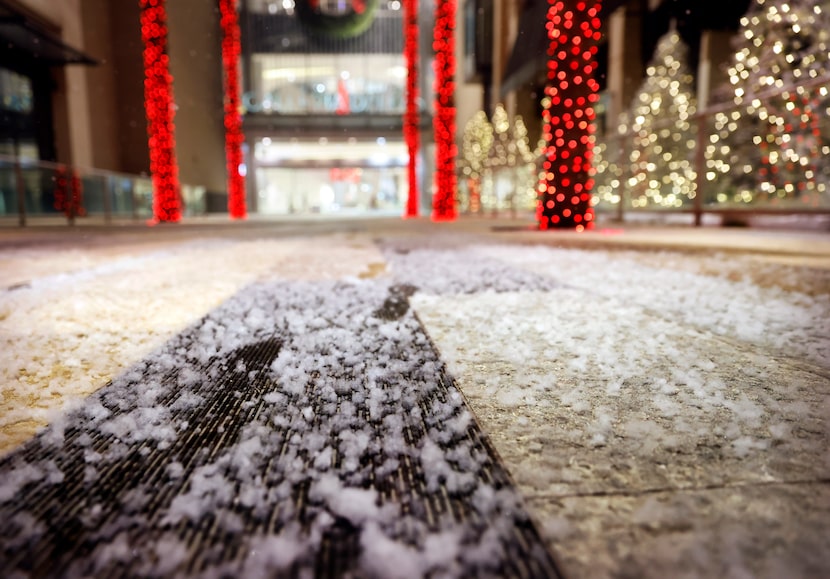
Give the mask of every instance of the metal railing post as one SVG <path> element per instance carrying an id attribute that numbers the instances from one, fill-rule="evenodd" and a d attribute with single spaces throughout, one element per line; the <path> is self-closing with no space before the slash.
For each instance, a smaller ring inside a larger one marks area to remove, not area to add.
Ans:
<path id="1" fill-rule="evenodd" d="M 695 156 L 696 182 L 696 188 L 694 200 L 694 225 L 699 228 L 702 224 L 703 202 L 703 195 L 705 184 L 705 170 L 706 112 L 701 112 L 697 119 L 698 124 L 697 137 L 695 141 L 696 145 Z"/>
<path id="2" fill-rule="evenodd" d="M 104 177 L 103 200 L 105 223 L 109 224 L 112 220 L 112 198 L 115 194 L 113 185 L 115 178 L 111 175 L 105 175 Z"/>
<path id="3" fill-rule="evenodd" d="M 14 166 L 14 170 L 16 185 L 17 198 L 19 221 L 19 225 L 22 227 L 26 226 L 25 189 L 25 185 L 19 156 L 15 154 Z"/>
<path id="4" fill-rule="evenodd" d="M 625 147 L 626 137 L 620 135 L 617 151 L 617 164 L 619 176 L 619 200 L 617 210 L 617 219 L 618 223 L 623 223 L 625 218 L 624 211 L 625 193 L 626 189 L 625 184 L 624 164 L 625 158 Z"/>

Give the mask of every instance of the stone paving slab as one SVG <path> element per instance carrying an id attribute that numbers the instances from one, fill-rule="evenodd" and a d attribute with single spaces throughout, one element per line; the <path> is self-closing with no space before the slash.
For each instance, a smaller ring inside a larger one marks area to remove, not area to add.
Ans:
<path id="1" fill-rule="evenodd" d="M 530 499 L 527 504 L 541 522 L 542 531 L 555 546 L 563 568 L 569 577 L 599 579 L 626 577 L 668 577 L 682 579 L 709 577 L 748 577 L 766 579 L 827 577 L 830 540 L 827 522 L 830 518 L 830 480 L 799 484 L 771 484 L 648 493 Z"/>
<path id="2" fill-rule="evenodd" d="M 735 342 L 640 307 L 570 287 L 541 292 L 412 297 L 414 307 L 484 429 L 489 433 L 570 578 L 617 577 L 731 576 L 761 568 L 778 570 L 803 559 L 784 576 L 808 578 L 830 573 L 830 550 L 805 559 L 800 554 L 825 544 L 830 532 L 830 518 L 816 515 L 830 508 L 830 383 L 825 368 L 807 362 L 773 358 L 757 346 Z M 784 541 L 780 549 L 763 549 L 769 529 L 764 517 L 741 517 L 741 508 L 775 512 L 777 534 L 769 542 Z M 675 523 L 644 528 L 634 514 L 649 511 Z M 736 534 L 731 550 L 720 549 L 716 537 L 728 531 Z M 766 554 L 759 567 L 753 562 L 760 548 Z M 496 311 L 501 321 L 497 329 L 490 321 Z M 714 505 L 706 508 L 695 508 L 695 500 Z M 512 336 L 504 335 L 504 326 L 511 326 Z M 730 518 L 720 513 L 734 509 Z"/>

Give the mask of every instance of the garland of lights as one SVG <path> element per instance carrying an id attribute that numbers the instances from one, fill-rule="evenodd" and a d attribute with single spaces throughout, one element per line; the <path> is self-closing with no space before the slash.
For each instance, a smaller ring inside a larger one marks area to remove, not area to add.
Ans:
<path id="1" fill-rule="evenodd" d="M 70 171 L 62 165 L 56 169 L 54 199 L 54 206 L 56 210 L 61 212 L 66 216 L 70 223 L 74 223 L 75 217 L 86 215 L 86 211 L 83 207 L 82 190 L 82 183 L 75 169 Z"/>
<path id="2" fill-rule="evenodd" d="M 175 150 L 173 115 L 172 79 L 169 70 L 169 58 L 166 52 L 167 32 L 165 0 L 139 0 L 141 10 L 141 30 L 144 47 L 143 53 L 145 73 L 145 106 L 148 124 L 150 163 L 154 192 L 154 220 L 161 222 L 178 222 L 181 218 L 181 204 Z"/>
<path id="3" fill-rule="evenodd" d="M 601 38 L 599 13 L 601 0 L 577 1 L 548 0 L 547 27 L 550 43 L 548 51 L 548 81 L 543 102 L 543 120 L 544 158 L 536 213 L 539 228 L 574 228 L 579 231 L 593 226 L 592 190 L 594 182 L 591 167 L 595 113 L 594 104 L 599 101 L 598 84 L 593 77 L 596 66 L 597 41 Z"/>
<path id="4" fill-rule="evenodd" d="M 633 139 L 628 180 L 628 195 L 634 208 L 654 207 L 679 208 L 691 204 L 696 195 L 696 174 L 694 166 L 697 126 L 693 121 L 697 105 L 693 94 L 693 78 L 686 63 L 687 48 L 677 31 L 672 30 L 659 39 L 655 53 L 646 71 L 646 77 L 633 101 L 631 111 Z"/>
<path id="5" fill-rule="evenodd" d="M 830 13 L 825 2 L 789 2 L 753 0 L 733 41 L 734 54 L 728 70 L 730 91 L 734 107 L 714 114 L 714 129 L 705 150 L 706 168 L 705 177 L 715 197 L 710 200 L 735 206 L 761 204 L 819 208 L 830 189 L 830 167 L 822 161 L 830 156 L 830 137 L 820 127 L 830 105 L 826 79 L 829 73 L 830 49 L 826 41 L 826 32 L 830 27 Z"/>
<path id="6" fill-rule="evenodd" d="M 432 218 L 437 221 L 451 221 L 456 219 L 457 213 L 455 194 L 457 182 L 455 167 L 457 148 L 455 141 L 456 125 L 456 109 L 454 103 L 455 84 L 454 80 L 455 68 L 454 41 L 456 5 L 456 0 L 436 0 L 435 24 L 433 40 L 435 76 L 435 113 L 433 125 L 435 134 L 436 150 L 435 188 Z"/>
<path id="7" fill-rule="evenodd" d="M 408 172 L 408 197 L 404 218 L 413 218 L 418 216 L 418 204 L 417 161 L 419 146 L 419 112 L 417 107 L 418 85 L 418 37 L 419 33 L 418 18 L 418 0 L 404 0 L 404 56 L 407 69 L 406 96 L 406 106 L 403 122 L 404 136 L 409 155 Z"/>
<path id="8" fill-rule="evenodd" d="M 223 31 L 222 52 L 224 75 L 224 108 L 225 146 L 228 181 L 228 209 L 231 219 L 244 219 L 246 215 L 245 178 L 241 171 L 243 164 L 242 146 L 244 138 L 242 131 L 242 119 L 240 111 L 240 96 L 239 61 L 241 50 L 240 32 L 235 0 L 220 0 L 221 26 Z"/>
<path id="9" fill-rule="evenodd" d="M 515 144 L 516 154 L 515 162 L 518 175 L 517 188 L 515 196 L 514 205 L 522 209 L 534 209 L 536 202 L 536 182 L 538 178 L 537 163 L 537 157 L 530 145 L 529 132 L 522 116 L 516 114 L 513 125 L 513 140 Z"/>
<path id="10" fill-rule="evenodd" d="M 478 110 L 465 126 L 462 138 L 462 174 L 466 180 L 469 198 L 467 208 L 470 213 L 477 213 L 482 209 L 481 200 L 482 181 L 486 168 L 489 155 L 494 139 L 494 130 L 484 111 Z"/>
<path id="11" fill-rule="evenodd" d="M 345 39 L 356 37 L 368 30 L 374 20 L 374 16 L 379 0 L 350 0 L 349 4 L 350 10 L 342 14 L 328 14 L 320 7 L 320 0 L 297 0 L 295 4 L 295 13 L 302 24 L 313 33 L 333 38 Z"/>

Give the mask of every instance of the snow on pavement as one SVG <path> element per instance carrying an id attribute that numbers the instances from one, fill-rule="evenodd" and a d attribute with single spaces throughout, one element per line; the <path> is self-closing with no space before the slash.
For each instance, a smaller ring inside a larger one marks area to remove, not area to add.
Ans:
<path id="1" fill-rule="evenodd" d="M 787 290 L 809 271 L 778 267 L 779 284 L 760 285 L 734 273 L 752 265 L 751 259 L 719 256 L 699 257 L 480 244 L 473 248 L 388 251 L 392 270 L 413 278 L 426 273 L 437 258 L 461 280 L 479 269 L 465 264 L 495 258 L 494 270 L 519 267 L 551 281 L 544 292 L 535 284 L 514 292 L 459 292 L 457 283 L 426 284 L 411 302 L 485 429 L 490 435 L 568 573 L 576 577 L 664 576 L 668 569 L 679 576 L 745 575 L 766 577 L 768 570 L 786 568 L 791 577 L 809 577 L 830 571 L 830 560 L 815 556 L 816 550 L 829 552 L 827 517 L 830 513 L 830 492 L 820 486 L 830 475 L 830 293 L 805 278 L 809 293 Z M 747 493 L 719 489 L 754 485 L 785 485 L 740 511 L 734 509 Z M 815 501 L 803 503 L 804 494 L 786 485 L 818 484 Z M 682 530 L 683 546 L 667 547 L 664 541 Z M 771 528 L 764 507 L 782 519 Z M 689 507 L 692 500 L 714 504 L 711 508 Z"/>
<path id="2" fill-rule="evenodd" d="M 24 441 L 64 408 L 92 392 L 248 284 L 276 271 L 291 279 L 331 279 L 362 274 L 371 264 L 384 261 L 375 247 L 368 241 L 334 236 L 323 241 L 312 239 L 241 241 L 198 239 L 165 247 L 136 245 L 122 248 L 95 246 L 86 250 L 45 248 L 7 251 L 1 256 L 0 292 L 0 455 Z"/>
<path id="3" fill-rule="evenodd" d="M 0 417 L 8 426 L 42 424 L 68 401 L 100 388 L 111 376 L 128 413 L 110 417 L 106 405 L 84 404 L 88 425 L 117 440 L 110 457 L 91 451 L 86 457 L 89 482 L 129 444 L 175 447 L 188 427 L 170 418 L 205 405 L 204 375 L 181 372 L 174 404 L 165 398 L 163 380 L 129 394 L 139 376 L 129 367 L 223 301 L 234 315 L 208 317 L 200 328 L 206 345 L 191 363 L 225 357 L 268 334 L 264 329 L 277 318 L 290 338 L 267 372 L 280 387 L 267 395 L 228 450 L 198 466 L 172 460 L 155 481 L 188 477 L 191 490 L 171 497 L 159 530 L 202 516 L 205 507 L 218 510 L 218 524 L 232 533 L 238 522 L 229 505 L 238 501 L 254 513 L 289 496 L 279 481 L 306 475 L 316 515 L 312 527 L 250 537 L 247 570 L 287 567 L 305 558 L 341 518 L 361 528 L 362 570 L 373 576 L 391 576 L 397 569 L 382 566 L 387 558 L 455 576 L 464 551 L 487 553 L 496 539 L 459 528 L 426 529 L 411 521 L 397 528 L 391 521 L 401 514 L 370 493 L 360 457 L 382 455 L 371 476 L 389 477 L 401 456 L 413 456 L 400 445 L 400 423 L 386 418 L 406 404 L 404 395 L 390 395 L 388 373 L 429 374 L 438 362 L 412 355 L 407 365 L 381 371 L 360 356 L 417 335 L 385 322 L 373 327 L 381 341 L 361 342 L 366 320 L 378 318 L 365 304 L 387 293 L 396 309 L 404 291 L 467 399 L 506 462 L 549 539 L 576 577 L 612 576 L 622 568 L 642 577 L 659 576 L 673 562 L 708 576 L 714 568 L 759 575 L 759 565 L 792 570 L 793 576 L 811 576 L 804 569 L 827 571 L 830 565 L 806 552 L 828 551 L 829 494 L 820 488 L 810 512 L 796 501 L 804 495 L 787 486 L 781 494 L 782 527 L 768 537 L 784 551 L 759 546 L 752 519 L 743 527 L 753 540 L 735 542 L 721 531 L 738 532 L 741 492 L 727 492 L 731 485 L 770 485 L 827 480 L 830 469 L 830 391 L 830 297 L 825 283 L 804 277 L 811 271 L 766 264 L 762 279 L 739 272 L 753 267 L 752 258 L 568 249 L 501 243 L 472 244 L 468 238 L 440 237 L 384 240 L 383 255 L 365 238 L 196 243 L 110 261 L 101 259 L 55 277 L 11 276 L 0 301 L 0 336 L 4 341 Z M 446 455 L 445 433 L 427 432 L 416 448 L 428 486 L 448 482 L 485 514 L 496 504 L 509 513 L 516 496 L 501 496 L 464 473 L 476 473 L 477 461 L 466 454 Z M 8 501 L 31 480 L 60 485 L 65 475 L 56 462 L 21 466 L 0 492 Z M 97 562 L 129 558 L 129 535 L 115 533 L 98 546 Z M 174 563 L 188 556 L 187 545 L 161 534 L 154 548 Z M 719 521 L 677 499 L 678 488 L 734 518 Z M 277 463 L 265 459 L 278 441 L 273 426 L 295 433 Z M 681 524 L 683 548 L 656 548 L 665 533 L 675 533 Z M 132 495 L 134 517 L 154 493 L 149 486 Z M 256 300 L 264 294 L 295 305 L 271 311 Z M 327 393 L 344 396 L 341 386 L 358 397 L 333 409 Z M 244 471 L 273 467 L 273 480 L 248 479 Z M 326 395 L 312 404 L 301 385 L 310 381 Z M 360 426 L 381 419 L 385 435 L 379 438 Z M 338 377 L 358 370 L 366 379 L 340 383 Z M 271 279 L 312 281 L 311 285 L 259 283 Z M 601 532 L 605 525 L 624 525 L 622 536 Z M 58 419 L 50 437 L 61 443 L 62 422 Z M 37 521 L 23 516 L 17 523 L 38 530 Z M 341 442 L 337 448 L 322 442 L 334 432 Z M 334 478 L 330 461 L 343 454 Z M 329 431 L 316 437 L 322 417 Z M 8 448 L 15 441 L 0 424 Z M 695 491 L 716 488 L 699 499 Z M 806 529 L 789 524 L 800 517 Z M 416 323 L 406 312 L 403 325 Z"/>

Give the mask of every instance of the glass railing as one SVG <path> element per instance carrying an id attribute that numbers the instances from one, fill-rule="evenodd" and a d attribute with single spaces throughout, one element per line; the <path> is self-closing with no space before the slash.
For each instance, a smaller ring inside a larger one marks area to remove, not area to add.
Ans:
<path id="1" fill-rule="evenodd" d="M 64 218 L 70 223 L 84 219 L 108 222 L 114 220 L 146 220 L 152 217 L 152 201 L 153 189 L 150 177 L 99 170 L 78 168 L 61 164 L 23 159 L 0 155 L 0 223 L 14 222 L 23 225 L 33 219 L 48 218 Z M 181 192 L 185 216 L 200 215 L 206 213 L 206 195 L 204 187 L 182 185 Z"/>

